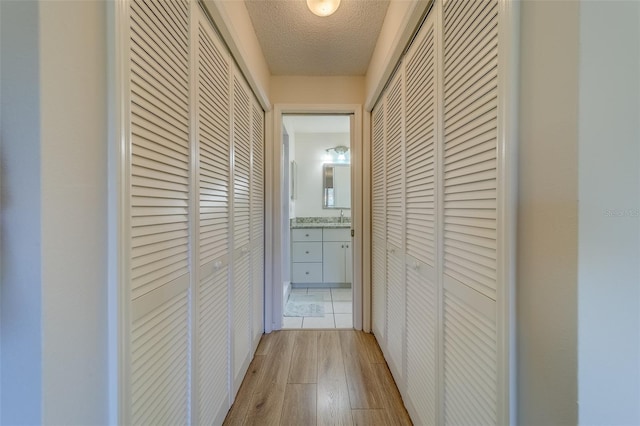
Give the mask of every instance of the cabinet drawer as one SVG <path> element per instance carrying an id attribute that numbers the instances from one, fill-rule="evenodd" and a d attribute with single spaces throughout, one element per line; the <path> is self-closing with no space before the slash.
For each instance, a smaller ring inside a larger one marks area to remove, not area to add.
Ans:
<path id="1" fill-rule="evenodd" d="M 306 229 L 292 229 L 292 240 L 297 242 L 314 241 L 322 241 L 322 228 L 308 228 Z"/>
<path id="2" fill-rule="evenodd" d="M 292 262 L 322 262 L 322 242 L 293 242 L 292 247 Z"/>
<path id="3" fill-rule="evenodd" d="M 292 263 L 292 282 L 297 283 L 322 283 L 322 263 L 313 263 L 305 262 L 303 263 Z"/>
<path id="4" fill-rule="evenodd" d="M 323 240 L 326 241 L 338 241 L 342 242 L 351 241 L 350 230 L 349 228 L 341 228 L 339 229 L 324 229 L 323 232 L 324 233 Z"/>

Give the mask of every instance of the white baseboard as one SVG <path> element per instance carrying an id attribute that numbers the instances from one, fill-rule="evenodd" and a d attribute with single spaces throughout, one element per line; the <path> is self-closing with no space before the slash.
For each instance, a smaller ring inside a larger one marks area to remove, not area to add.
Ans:
<path id="1" fill-rule="evenodd" d="M 289 282 L 284 282 L 283 285 L 283 303 L 282 305 L 284 309 L 284 305 L 285 306 L 288 299 L 289 295 L 291 291 L 291 283 Z"/>

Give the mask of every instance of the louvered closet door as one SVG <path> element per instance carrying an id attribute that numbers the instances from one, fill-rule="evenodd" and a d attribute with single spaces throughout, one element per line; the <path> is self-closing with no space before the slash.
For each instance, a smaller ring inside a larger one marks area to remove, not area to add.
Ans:
<path id="1" fill-rule="evenodd" d="M 185 1 L 146 2 L 134 0 L 130 2 L 130 48 L 131 192 L 131 323 L 130 352 L 131 422 L 137 424 L 182 424 L 188 421 L 188 384 L 189 342 L 188 338 L 189 234 L 189 113 L 189 3 Z"/>
<path id="2" fill-rule="evenodd" d="M 497 128 L 498 0 L 464 2 L 449 0 L 444 6 L 444 280 L 444 419 L 447 424 L 496 424 L 498 407 L 497 378 L 498 372 L 496 326 L 496 298 L 498 287 L 496 268 L 497 230 L 496 226 Z"/>
<path id="3" fill-rule="evenodd" d="M 373 147 L 372 152 L 372 313 L 373 331 L 380 346 L 386 348 L 385 341 L 386 335 L 386 220 L 385 199 L 386 195 L 385 186 L 385 162 L 384 115 L 385 109 L 384 102 L 378 102 L 372 113 L 372 143 Z"/>
<path id="4" fill-rule="evenodd" d="M 255 100 L 252 106 L 252 123 L 251 200 L 251 244 L 252 248 L 251 259 L 253 312 L 253 321 L 252 332 L 254 345 L 256 345 L 264 330 L 263 322 L 264 296 L 264 111 Z"/>
<path id="5" fill-rule="evenodd" d="M 424 24 L 419 34 L 407 55 L 405 63 L 406 87 L 406 145 L 405 149 L 406 185 L 405 189 L 406 217 L 406 329 L 407 372 L 406 385 L 408 398 L 407 405 L 417 424 L 436 424 L 437 384 L 437 370 L 436 366 L 438 314 L 438 295 L 435 272 L 436 259 L 435 200 L 436 107 L 437 109 L 434 18 L 432 14 Z"/>
<path id="6" fill-rule="evenodd" d="M 233 80 L 233 230 L 233 240 L 234 250 L 232 282 L 233 282 L 233 358 L 234 363 L 233 376 L 236 390 L 241 382 L 251 349 L 251 330 L 252 322 L 251 318 L 252 300 L 250 264 L 250 170 L 251 132 L 251 108 L 249 91 L 244 84 L 239 73 L 236 68 Z"/>
<path id="7" fill-rule="evenodd" d="M 386 190 L 386 220 L 387 260 L 386 265 L 387 287 L 387 350 L 390 357 L 390 367 L 397 381 L 402 381 L 403 373 L 405 314 L 404 253 L 404 158 L 403 151 L 404 147 L 403 98 L 403 72 L 398 72 L 391 84 L 385 100 L 385 134 L 386 150 L 385 154 Z"/>
<path id="8" fill-rule="evenodd" d="M 230 246 L 229 237 L 230 213 L 229 209 L 230 187 L 230 98 L 229 94 L 230 72 L 229 58 L 203 12 L 199 10 L 197 37 L 197 97 L 199 172 L 199 197 L 200 245 L 199 255 L 200 279 L 197 299 L 197 385 L 198 424 L 213 424 L 228 408 L 228 370 L 229 366 L 228 353 L 229 298 L 228 283 Z"/>

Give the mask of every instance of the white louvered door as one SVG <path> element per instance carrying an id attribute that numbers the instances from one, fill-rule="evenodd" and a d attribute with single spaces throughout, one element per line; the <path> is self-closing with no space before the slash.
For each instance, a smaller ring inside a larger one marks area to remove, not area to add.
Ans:
<path id="1" fill-rule="evenodd" d="M 514 169 L 513 99 L 509 92 L 514 86 L 511 64 L 512 38 L 518 18 L 510 0 L 436 0 L 372 111 L 372 295 L 373 329 L 415 425 L 496 425 L 514 422 L 513 405 L 512 323 L 513 259 L 514 242 L 508 231 L 513 229 L 515 195 L 509 178 L 515 176 Z"/>
<path id="2" fill-rule="evenodd" d="M 118 330 L 118 421 L 124 424 L 221 424 L 263 332 L 264 274 L 264 112 L 203 9 L 199 3 L 186 0 L 122 0 L 122 8 L 116 8 L 117 50 L 124 80 L 117 79 L 118 98 L 123 99 L 118 112 L 123 138 L 114 157 L 120 161 L 114 181 L 124 213 L 117 218 L 117 283 L 124 296 L 117 301 L 119 316 L 112 329 Z"/>
<path id="3" fill-rule="evenodd" d="M 436 68 L 436 38 L 433 14 L 424 23 L 421 32 L 408 52 L 405 64 L 406 90 L 405 204 L 406 208 L 406 355 L 407 363 L 406 389 L 408 409 L 413 412 L 417 424 L 437 424 L 437 356 L 438 296 L 436 270 L 436 208 L 435 204 L 436 186 L 435 164 L 437 145 L 436 141 L 437 105 Z"/>
<path id="4" fill-rule="evenodd" d="M 254 101 L 252 105 L 252 140 L 251 157 L 251 265 L 252 275 L 251 279 L 252 291 L 253 313 L 252 336 L 255 347 L 264 331 L 264 215 L 264 110 Z"/>
<path id="5" fill-rule="evenodd" d="M 230 59 L 202 11 L 198 8 L 197 49 L 197 133 L 199 161 L 199 279 L 197 303 L 197 383 L 198 424 L 214 424 L 229 407 L 229 385 L 228 374 L 229 364 L 227 342 L 229 338 L 229 293 L 228 289 L 230 246 L 229 240 L 230 218 L 230 94 Z"/>
<path id="6" fill-rule="evenodd" d="M 385 200 L 386 208 L 386 223 L 387 259 L 386 263 L 387 291 L 386 299 L 387 303 L 386 319 L 387 323 L 387 334 L 386 338 L 387 352 L 390 356 L 390 367 L 396 377 L 403 378 L 403 373 L 405 318 L 404 247 L 404 152 L 404 102 L 403 73 L 399 72 L 394 79 L 391 84 L 385 100 L 385 134 L 386 150 L 385 154 L 386 196 Z"/>
<path id="7" fill-rule="evenodd" d="M 248 364 L 252 341 L 251 330 L 252 324 L 251 317 L 252 301 L 250 247 L 250 181 L 251 177 L 250 166 L 251 144 L 251 102 L 249 92 L 242 80 L 239 72 L 236 67 L 233 79 L 233 125 L 232 129 L 233 145 L 233 218 L 233 267 L 232 278 L 233 286 L 232 307 L 233 373 L 234 389 L 238 389 L 246 368 Z"/>
<path id="8" fill-rule="evenodd" d="M 498 352 L 496 331 L 497 261 L 497 183 L 498 35 L 498 0 L 485 0 L 472 2 L 447 1 L 444 5 L 444 267 L 444 419 L 447 424 L 458 424 L 469 421 L 480 424 L 496 424 L 498 420 Z"/>
<path id="9" fill-rule="evenodd" d="M 189 23 L 189 2 L 179 0 L 146 3 L 138 0 L 129 3 L 130 132 L 131 149 L 130 180 L 131 269 L 130 273 L 131 327 L 129 339 L 130 357 L 130 421 L 135 424 L 180 424 L 188 422 L 189 370 L 189 213 L 190 174 Z"/>
<path id="10" fill-rule="evenodd" d="M 385 108 L 384 101 L 381 101 L 372 112 L 372 143 L 373 147 L 372 152 L 372 272 L 372 317 L 373 331 L 382 349 L 386 350 L 386 230 L 386 217 L 385 200 L 386 196 L 385 183 L 385 141 L 384 134 Z"/>

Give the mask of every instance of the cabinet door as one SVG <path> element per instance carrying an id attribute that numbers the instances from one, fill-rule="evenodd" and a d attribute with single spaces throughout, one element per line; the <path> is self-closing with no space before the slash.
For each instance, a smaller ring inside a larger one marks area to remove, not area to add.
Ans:
<path id="1" fill-rule="evenodd" d="M 351 242 L 346 242 L 344 250 L 345 250 L 345 274 L 344 283 L 352 283 L 352 246 Z"/>
<path id="2" fill-rule="evenodd" d="M 323 282 L 330 283 L 339 283 L 344 282 L 345 272 L 345 250 L 344 246 L 347 245 L 343 242 L 323 242 Z"/>

